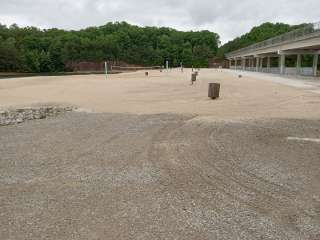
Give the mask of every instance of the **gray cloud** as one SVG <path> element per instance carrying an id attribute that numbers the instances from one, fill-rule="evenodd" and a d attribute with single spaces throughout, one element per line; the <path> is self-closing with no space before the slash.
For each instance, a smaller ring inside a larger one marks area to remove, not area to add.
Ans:
<path id="1" fill-rule="evenodd" d="M 221 36 L 221 40 L 225 42 L 248 31 L 254 26 L 262 23 L 266 21 L 292 23 L 313 22 L 320 21 L 320 17 L 318 13 L 320 6 L 320 0 L 270 0 L 266 1 L 246 0 L 239 1 L 235 0 L 174 0 L 164 0 L 162 1 L 156 0 L 78 0 L 0 0 L 0 22 L 8 25 L 15 23 L 23 26 L 32 25 L 44 28 L 55 27 L 69 29 L 78 29 L 94 25 L 101 25 L 110 21 L 125 21 L 143 26 L 148 25 L 167 26 L 183 30 L 194 30 L 207 29 L 217 32 Z"/>

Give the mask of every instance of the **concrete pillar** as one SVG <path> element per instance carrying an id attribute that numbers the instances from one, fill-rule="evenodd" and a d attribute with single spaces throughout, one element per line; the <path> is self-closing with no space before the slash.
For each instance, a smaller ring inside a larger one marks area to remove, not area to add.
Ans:
<path id="1" fill-rule="evenodd" d="M 316 78 L 317 74 L 318 69 L 317 68 L 318 64 L 319 54 L 315 54 L 314 56 L 313 63 L 313 77 L 314 75 Z"/>
<path id="2" fill-rule="evenodd" d="M 263 63 L 264 58 L 262 58 L 264 57 L 260 58 L 260 70 L 262 73 Z"/>
<path id="3" fill-rule="evenodd" d="M 280 66 L 280 74 L 285 74 L 285 56 L 286 55 L 282 54 L 280 56 L 280 62 L 279 62 L 280 64 L 279 68 Z"/>
<path id="4" fill-rule="evenodd" d="M 267 72 L 272 72 L 270 71 L 271 63 L 271 59 L 269 55 L 267 58 Z"/>
<path id="5" fill-rule="evenodd" d="M 242 58 L 242 70 L 245 70 L 246 64 L 246 58 Z"/>
<path id="6" fill-rule="evenodd" d="M 301 54 L 298 54 L 297 57 L 296 68 L 297 74 L 300 74 L 301 72 Z"/>
<path id="7" fill-rule="evenodd" d="M 256 57 L 256 72 L 259 72 L 259 61 L 260 61 L 259 57 Z"/>

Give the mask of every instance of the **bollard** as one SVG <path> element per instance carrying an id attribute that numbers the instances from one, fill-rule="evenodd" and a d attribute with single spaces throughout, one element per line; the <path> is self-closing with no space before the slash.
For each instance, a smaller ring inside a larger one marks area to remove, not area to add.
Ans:
<path id="1" fill-rule="evenodd" d="M 208 97 L 212 99 L 216 99 L 219 98 L 220 88 L 220 83 L 209 83 L 208 93 Z"/>
<path id="2" fill-rule="evenodd" d="M 148 76 L 148 72 L 145 72 L 145 76 Z"/>
<path id="3" fill-rule="evenodd" d="M 191 75 L 191 84 L 193 85 L 194 82 L 196 82 L 197 75 L 194 73 Z"/>

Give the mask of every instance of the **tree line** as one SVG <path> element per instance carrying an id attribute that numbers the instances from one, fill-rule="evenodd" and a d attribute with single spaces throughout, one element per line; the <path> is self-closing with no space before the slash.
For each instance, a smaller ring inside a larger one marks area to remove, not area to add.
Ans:
<path id="1" fill-rule="evenodd" d="M 166 60 L 170 61 L 170 66 L 179 66 L 181 61 L 187 67 L 208 67 L 208 59 L 215 56 L 223 58 L 227 53 L 302 27 L 306 24 L 296 25 L 291 25 L 280 23 L 267 23 L 254 27 L 247 33 L 219 47 L 220 39 L 218 34 L 210 31 L 186 32 L 164 27 L 141 27 L 122 22 L 116 22 L 97 27 L 91 27 L 76 31 L 72 30 L 68 31 L 54 28 L 42 30 L 34 27 L 20 27 L 15 24 L 8 27 L 0 24 L 0 71 L 35 72 L 60 72 L 67 71 L 66 64 L 72 62 L 79 62 L 86 61 L 90 62 L 113 61 L 118 61 L 145 66 L 164 65 Z"/>
<path id="2" fill-rule="evenodd" d="M 0 24 L 0 71 L 35 72 L 60 72 L 67 71 L 66 66 L 66 62 L 72 62 L 89 61 L 93 62 L 106 61 L 122 61 L 130 64 L 134 64 L 146 66 L 159 65 L 163 65 L 166 60 L 169 60 L 172 66 L 179 66 L 181 61 L 187 67 L 208 67 L 208 58 L 215 56 L 220 43 L 218 34 L 208 31 L 201 31 L 195 32 L 191 31 L 185 32 L 163 27 L 142 27 L 131 25 L 125 22 L 116 22 L 97 27 L 91 27 L 76 31 L 72 30 L 68 31 L 54 28 L 42 30 L 34 27 L 20 27 L 15 24 L 8 27 Z"/>

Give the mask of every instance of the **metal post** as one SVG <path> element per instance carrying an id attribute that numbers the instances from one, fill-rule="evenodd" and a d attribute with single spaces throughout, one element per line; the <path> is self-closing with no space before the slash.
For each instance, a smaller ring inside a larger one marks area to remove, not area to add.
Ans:
<path id="1" fill-rule="evenodd" d="M 315 54 L 314 56 L 313 63 L 313 76 L 316 77 L 317 75 L 317 71 L 318 71 L 317 67 L 318 67 L 319 54 Z"/>

